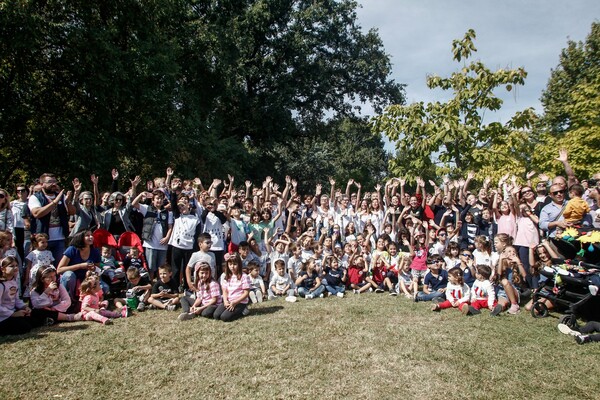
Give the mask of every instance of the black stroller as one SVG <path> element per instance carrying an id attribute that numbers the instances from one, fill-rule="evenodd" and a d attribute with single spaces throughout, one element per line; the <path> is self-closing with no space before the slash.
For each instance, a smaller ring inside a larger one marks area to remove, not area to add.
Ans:
<path id="1" fill-rule="evenodd" d="M 598 294 L 600 283 L 599 266 L 582 262 L 573 262 L 561 260 L 552 260 L 558 263 L 550 267 L 545 267 L 539 272 L 547 278 L 542 287 L 533 294 L 533 302 L 531 313 L 534 318 L 541 318 L 549 315 L 548 308 L 543 300 L 547 299 L 560 308 L 564 309 L 565 314 L 561 317 L 560 322 L 570 326 L 574 325 L 578 316 L 589 316 L 598 310 L 597 304 L 600 300 Z"/>

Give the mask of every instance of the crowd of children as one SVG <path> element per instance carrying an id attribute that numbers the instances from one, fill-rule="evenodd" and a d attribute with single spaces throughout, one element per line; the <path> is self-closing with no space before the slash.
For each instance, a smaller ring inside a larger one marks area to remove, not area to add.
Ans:
<path id="1" fill-rule="evenodd" d="M 118 171 L 113 170 L 112 193 L 99 194 L 97 176 L 92 176 L 92 191 L 81 192 L 81 182 L 75 180 L 72 191 L 61 190 L 52 174 L 44 174 L 34 186 L 18 185 L 18 203 L 12 208 L 8 192 L 0 189 L 0 208 L 12 221 L 0 229 L 0 334 L 23 333 L 36 326 L 64 321 L 92 320 L 107 324 L 114 318 L 128 317 L 132 310 L 181 310 L 178 320 L 185 321 L 199 316 L 230 321 L 250 313 L 249 304 L 265 301 L 312 299 L 387 292 L 394 297 L 400 295 L 417 302 L 430 302 L 433 312 L 454 308 L 466 315 L 476 315 L 486 308 L 493 317 L 502 313 L 516 314 L 539 285 L 539 269 L 555 251 L 545 238 L 569 226 L 597 225 L 598 188 L 593 180 L 577 183 L 574 176 L 549 178 L 541 174 L 534 186 L 530 172 L 521 183 L 516 177 L 503 176 L 494 189 L 487 178 L 480 189 L 471 189 L 474 173 L 454 182 L 446 178 L 438 183 L 417 178 L 414 193 L 408 193 L 405 179 L 394 178 L 366 193 L 359 182 L 350 179 L 342 192 L 330 178 L 330 193 L 323 193 L 323 185 L 317 185 L 314 193 L 301 195 L 296 181 L 288 176 L 281 187 L 269 177 L 257 188 L 248 181 L 236 190 L 232 175 L 226 183 L 216 179 L 205 189 L 199 179 L 181 180 L 168 168 L 166 177 L 147 182 L 146 190 L 138 194 L 139 177 L 134 178 L 127 193 L 117 191 Z M 105 244 L 98 255 L 86 246 L 64 248 L 66 238 L 90 241 L 91 232 L 103 228 L 116 240 L 126 232 L 135 232 L 143 242 L 144 255 L 133 246 L 123 261 L 115 260 L 115 248 Z M 75 293 L 68 291 L 56 272 L 71 266 L 78 275 Z M 122 295 L 114 292 L 118 280 L 127 284 Z M 13 228 L 20 225 L 27 231 L 19 236 Z M 77 255 L 78 264 L 73 265 L 73 255 Z"/>

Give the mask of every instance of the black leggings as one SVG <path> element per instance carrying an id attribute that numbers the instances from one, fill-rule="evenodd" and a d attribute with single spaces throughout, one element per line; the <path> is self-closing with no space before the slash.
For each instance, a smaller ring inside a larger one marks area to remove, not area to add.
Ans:
<path id="1" fill-rule="evenodd" d="M 33 327 L 37 327 L 45 325 L 47 322 L 47 318 L 51 318 L 54 322 L 54 323 L 58 322 L 58 311 L 49 310 L 43 309 L 39 309 L 33 308 L 31 314 L 31 322 Z"/>
<path id="2" fill-rule="evenodd" d="M 29 317 L 10 317 L 0 322 L 0 336 L 9 335 L 18 335 L 28 333 L 32 328 L 31 321 Z"/>
<path id="3" fill-rule="evenodd" d="M 216 310 L 214 313 L 214 318 L 219 319 L 225 322 L 230 322 L 237 318 L 241 317 L 243 312 L 247 305 L 248 304 L 237 304 L 232 311 L 227 310 L 223 303 L 216 308 Z"/>
<path id="4" fill-rule="evenodd" d="M 579 328 L 580 333 L 588 335 L 589 334 L 590 341 L 599 342 L 600 342 L 600 322 L 594 321 L 589 321 L 583 326 Z M 590 334 L 594 332 L 599 332 L 595 334 Z"/>

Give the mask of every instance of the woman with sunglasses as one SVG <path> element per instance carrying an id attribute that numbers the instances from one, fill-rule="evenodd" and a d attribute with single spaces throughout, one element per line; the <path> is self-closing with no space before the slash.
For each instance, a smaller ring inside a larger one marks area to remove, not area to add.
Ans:
<path id="1" fill-rule="evenodd" d="M 91 230 L 92 232 L 98 228 L 99 224 L 94 204 L 94 201 L 92 192 L 88 191 L 81 192 L 82 184 L 76 177 L 73 181 L 74 196 L 72 203 L 75 208 L 75 224 L 69 236 L 72 237 L 77 233 L 84 230 Z"/>
<path id="2" fill-rule="evenodd" d="M 136 189 L 141 181 L 141 177 L 137 176 L 131 181 L 131 195 L 128 200 L 123 193 L 118 191 L 112 193 L 108 200 L 109 208 L 101 214 L 100 221 L 101 228 L 108 230 L 115 238 L 117 242 L 119 237 L 123 232 L 134 231 L 134 227 L 130 219 L 130 214 L 132 210 L 132 204 L 131 199 L 136 197 Z"/>

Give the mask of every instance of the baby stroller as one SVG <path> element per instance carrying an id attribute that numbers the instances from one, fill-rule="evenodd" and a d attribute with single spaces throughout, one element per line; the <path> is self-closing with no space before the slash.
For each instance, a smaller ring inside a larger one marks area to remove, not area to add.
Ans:
<path id="1" fill-rule="evenodd" d="M 541 318 L 549 315 L 549 311 L 543 299 L 551 301 L 556 306 L 565 310 L 565 314 L 560 318 L 560 322 L 570 326 L 575 325 L 577 317 L 587 315 L 591 312 L 597 312 L 598 308 L 594 307 L 600 300 L 598 294 L 600 286 L 600 266 L 583 262 L 555 259 L 553 267 L 544 267 L 539 273 L 547 278 L 543 286 L 533 294 L 533 305 L 531 311 L 533 318 Z"/>
<path id="2" fill-rule="evenodd" d="M 126 283 L 125 269 L 123 263 L 130 248 L 134 247 L 138 248 L 139 256 L 143 260 L 140 273 L 147 273 L 147 268 L 143 256 L 143 249 L 142 244 L 138 236 L 132 232 L 126 232 L 119 237 L 118 243 L 112 234 L 106 230 L 102 229 L 97 229 L 94 233 L 94 247 L 99 249 L 103 246 L 109 246 L 116 249 L 114 256 L 116 262 L 115 265 L 114 274 L 104 273 L 106 270 L 102 272 L 101 279 L 110 287 L 106 297 L 123 297 L 126 290 Z"/>

